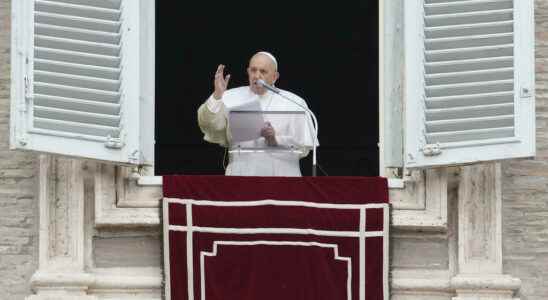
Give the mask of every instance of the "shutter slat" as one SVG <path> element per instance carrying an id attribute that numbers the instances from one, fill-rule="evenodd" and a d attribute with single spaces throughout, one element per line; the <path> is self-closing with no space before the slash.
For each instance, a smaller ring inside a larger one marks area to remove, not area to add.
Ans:
<path id="1" fill-rule="evenodd" d="M 477 47 L 457 49 L 450 49 L 427 51 L 425 53 L 427 61 L 433 62 L 446 61 L 468 59 L 475 59 L 480 58 L 495 57 L 512 56 L 513 54 L 514 44 L 509 44 L 507 45 L 487 46 L 481 47 Z"/>
<path id="2" fill-rule="evenodd" d="M 47 71 L 59 73 L 70 74 L 82 76 L 94 77 L 115 80 L 119 79 L 120 74 L 121 70 L 118 68 L 112 68 L 72 63 L 41 59 L 35 59 L 34 64 L 35 70 L 41 71 Z"/>
<path id="3" fill-rule="evenodd" d="M 427 142 L 430 144 L 443 143 L 448 143 L 468 141 L 473 141 L 489 139 L 494 139 L 505 138 L 514 136 L 514 127 L 503 127 L 501 128 L 480 129 L 474 130 L 470 130 L 456 131 L 440 133 L 431 133 L 426 135 Z"/>
<path id="4" fill-rule="evenodd" d="M 92 30 L 97 31 L 101 31 L 113 33 L 118 33 L 122 22 L 86 18 L 73 16 L 40 12 L 35 12 L 35 22 L 37 23 L 76 28 Z"/>
<path id="5" fill-rule="evenodd" d="M 52 1 L 44 0 L 35 0 L 35 10 L 43 12 L 67 15 L 81 17 L 89 18 L 100 19 L 111 21 L 118 21 L 120 17 L 120 10 L 116 9 L 110 9 L 87 5 L 81 5 L 65 3 L 61 3 Z"/>
<path id="6" fill-rule="evenodd" d="M 487 11 L 467 13 L 454 13 L 442 15 L 430 16 L 425 16 L 425 25 L 428 27 L 434 27 L 455 25 L 474 24 L 484 23 L 499 22 L 513 20 L 513 9 L 502 9 L 504 10 L 491 11 Z"/>
<path id="7" fill-rule="evenodd" d="M 52 37 L 40 35 L 35 35 L 35 46 L 44 48 L 64 50 L 76 52 L 84 52 L 84 53 L 101 55 L 110 56 L 118 56 L 120 51 L 120 46 L 116 45 L 83 41 L 74 40 L 63 38 Z"/>
<path id="8" fill-rule="evenodd" d="M 504 56 L 502 57 L 489 57 L 485 58 L 448 61 L 436 62 L 425 62 L 425 70 L 428 74 L 439 73 L 443 73 L 471 71 L 480 70 L 500 68 L 506 68 L 513 67 L 513 56 Z"/>
<path id="9" fill-rule="evenodd" d="M 120 81 L 116 80 L 103 79 L 92 77 L 72 75 L 43 71 L 39 71 L 35 70 L 34 79 L 36 83 L 48 83 L 67 86 L 101 90 L 117 92 L 120 86 Z"/>
<path id="10" fill-rule="evenodd" d="M 488 46 L 498 45 L 505 44 L 513 44 L 513 35 L 510 31 L 510 33 L 502 33 L 498 34 L 482 35 L 459 37 L 454 37 L 431 39 L 425 39 L 425 46 L 426 50 L 452 49 L 463 48 L 468 48 Z"/>
<path id="11" fill-rule="evenodd" d="M 448 96 L 465 95 L 485 93 L 489 93 L 507 91 L 513 91 L 514 87 L 514 80 L 500 80 L 502 81 L 479 82 L 456 84 L 443 85 L 433 86 L 427 86 L 425 91 L 427 97 L 439 97 Z"/>
<path id="12" fill-rule="evenodd" d="M 507 21 L 495 22 L 474 24 L 452 25 L 448 26 L 430 27 L 425 30 L 425 37 L 428 39 L 436 38 L 453 37 L 466 36 L 484 34 L 493 34 L 511 32 L 513 31 L 513 23 L 512 19 Z"/>
<path id="13" fill-rule="evenodd" d="M 35 104 L 33 112 L 35 117 L 65 121 L 76 122 L 90 124 L 100 125 L 104 126 L 115 127 L 119 126 L 120 117 L 116 115 L 110 115 L 94 113 L 63 109 L 49 107 L 45 107 L 36 105 Z"/>
<path id="14" fill-rule="evenodd" d="M 459 2 L 476 1 L 481 1 L 479 0 L 423 0 L 425 4 L 441 3 L 454 2 Z"/>
<path id="15" fill-rule="evenodd" d="M 424 6 L 426 14 L 431 15 L 447 14 L 451 14 L 469 12 L 484 11 L 505 9 L 509 9 L 513 8 L 512 0 L 484 0 L 482 1 L 475 0 L 471 1 L 465 1 L 449 2 L 441 3 L 425 4 Z"/>
<path id="16" fill-rule="evenodd" d="M 442 85 L 464 83 L 476 82 L 489 81 L 496 81 L 509 79 L 513 79 L 514 75 L 514 68 L 500 68 L 502 69 L 473 71 L 461 72 L 445 73 L 428 75 L 425 76 L 426 84 L 430 86 L 438 85 Z"/>
<path id="17" fill-rule="evenodd" d="M 39 35 L 56 37 L 61 38 L 72 40 L 90 41 L 90 42 L 110 44 L 119 44 L 121 36 L 119 33 L 114 33 L 108 32 L 74 28 L 61 26 L 36 23 L 35 26 L 35 34 Z"/>
<path id="18" fill-rule="evenodd" d="M 65 121 L 59 120 L 55 120 L 43 118 L 34 118 L 34 122 L 33 124 L 35 128 L 72 133 L 82 134 L 106 138 L 109 135 L 114 138 L 119 137 L 119 127 L 113 127 L 97 125 L 74 122 Z"/>
<path id="19" fill-rule="evenodd" d="M 68 98 L 75 98 L 85 100 L 105 102 L 112 103 L 119 103 L 120 96 L 120 92 L 112 92 L 101 90 L 88 89 L 71 87 L 46 83 L 42 83 L 36 82 L 34 85 L 34 93 L 41 94 L 63 97 Z"/>
<path id="20" fill-rule="evenodd" d="M 433 133 L 449 132 L 470 130 L 495 128 L 502 127 L 512 127 L 514 122 L 513 119 L 513 115 L 507 115 L 505 116 L 484 117 L 478 118 L 474 118 L 456 119 L 426 122 L 426 125 L 428 132 Z"/>
<path id="21" fill-rule="evenodd" d="M 118 9 L 120 8 L 121 0 L 92 0 L 93 6 L 114 9 Z M 70 4 L 89 5 L 90 1 L 91 0 L 54 0 L 57 2 L 61 2 Z"/>
<path id="22" fill-rule="evenodd" d="M 66 109 L 87 112 L 103 114 L 114 115 L 118 115 L 120 111 L 120 104 L 84 100 L 73 98 L 69 98 L 61 97 L 39 94 L 35 94 L 33 100 L 35 105 L 47 107 Z"/>
<path id="23" fill-rule="evenodd" d="M 513 103 L 505 103 L 501 104 L 485 105 L 451 107 L 436 109 L 426 109 L 426 120 L 428 121 L 457 119 L 486 117 L 491 116 L 510 115 L 514 113 L 514 108 Z"/>
<path id="24" fill-rule="evenodd" d="M 464 106 L 485 105 L 496 104 L 509 103 L 513 103 L 514 99 L 514 95 L 513 91 L 509 91 L 505 92 L 485 93 L 478 94 L 466 95 L 460 95 L 444 97 L 436 97 L 426 98 L 426 108 L 431 109 L 436 109 L 452 107 Z"/>
<path id="25" fill-rule="evenodd" d="M 105 67 L 118 68 L 120 64 L 120 57 L 101 55 L 79 52 L 70 51 L 66 50 L 45 48 L 41 47 L 35 47 L 35 57 L 39 59 L 43 59 L 50 60 L 88 65 Z"/>
<path id="26" fill-rule="evenodd" d="M 427 4 L 438 3 L 443 3 L 451 1 L 457 2 L 455 1 L 470 1 L 468 0 L 425 0 L 423 1 Z"/>

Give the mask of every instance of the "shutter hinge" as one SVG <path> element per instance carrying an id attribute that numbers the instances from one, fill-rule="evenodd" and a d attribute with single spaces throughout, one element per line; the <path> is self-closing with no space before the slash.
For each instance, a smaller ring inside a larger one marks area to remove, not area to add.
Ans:
<path id="1" fill-rule="evenodd" d="M 29 102 L 32 98 L 32 97 L 30 93 L 30 82 L 28 77 L 26 75 L 24 78 L 24 96 L 25 100 L 20 106 L 20 111 L 25 112 L 27 111 L 27 107 Z"/>
<path id="2" fill-rule="evenodd" d="M 121 149 L 124 145 L 123 141 L 119 138 L 113 138 L 109 135 L 108 137 L 107 135 L 107 141 L 105 142 L 105 146 L 106 148 L 115 149 Z"/>
<path id="3" fill-rule="evenodd" d="M 426 156 L 436 156 L 441 154 L 442 152 L 439 143 L 435 143 L 437 144 L 429 144 L 425 145 L 422 149 L 423 154 Z"/>
<path id="4" fill-rule="evenodd" d="M 19 146 L 23 147 L 27 146 L 28 142 L 28 140 L 24 137 L 19 137 L 17 140 L 19 144 Z"/>
<path id="5" fill-rule="evenodd" d="M 522 85 L 520 93 L 520 97 L 523 98 L 528 98 L 532 97 L 532 92 L 533 92 L 530 87 L 526 85 Z"/>
<path id="6" fill-rule="evenodd" d="M 33 98 L 30 92 L 30 81 L 28 77 L 26 75 L 24 78 L 25 94 L 25 98 L 27 101 Z"/>
<path id="7" fill-rule="evenodd" d="M 134 164 L 139 163 L 140 151 L 138 150 L 133 150 L 129 156 L 128 157 L 129 162 L 134 163 Z"/>

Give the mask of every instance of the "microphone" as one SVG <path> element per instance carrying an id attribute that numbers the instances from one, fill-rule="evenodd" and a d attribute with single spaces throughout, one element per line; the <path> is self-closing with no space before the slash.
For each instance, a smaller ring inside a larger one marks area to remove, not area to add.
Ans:
<path id="1" fill-rule="evenodd" d="M 317 148 L 317 144 L 316 146 L 318 133 L 319 132 L 317 119 L 314 113 L 307 107 L 298 102 L 284 94 L 277 88 L 268 84 L 262 79 L 258 79 L 255 83 L 259 85 L 276 94 L 277 94 L 286 100 L 295 104 L 300 107 L 308 113 L 311 117 L 313 122 L 310 126 L 311 133 L 313 141 L 313 145 L 312 172 L 312 176 L 316 176 L 316 170 L 317 160 L 316 156 Z"/>
<path id="2" fill-rule="evenodd" d="M 277 94 L 280 94 L 280 90 L 275 87 L 268 84 L 263 80 L 261 79 L 259 79 L 255 82 L 259 85 L 267 89 L 268 90 Z"/>

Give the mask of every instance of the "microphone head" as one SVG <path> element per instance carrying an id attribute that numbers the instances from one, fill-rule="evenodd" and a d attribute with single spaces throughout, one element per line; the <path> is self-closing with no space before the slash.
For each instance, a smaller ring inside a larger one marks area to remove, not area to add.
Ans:
<path id="1" fill-rule="evenodd" d="M 268 90 L 277 94 L 281 93 L 280 92 L 277 88 L 268 84 L 262 79 L 257 79 L 256 84 L 261 86 Z"/>

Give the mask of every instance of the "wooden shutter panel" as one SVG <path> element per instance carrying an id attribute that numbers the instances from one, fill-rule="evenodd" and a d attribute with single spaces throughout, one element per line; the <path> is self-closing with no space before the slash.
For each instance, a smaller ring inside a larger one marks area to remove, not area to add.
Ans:
<path id="1" fill-rule="evenodd" d="M 406 89 L 405 103 L 406 131 L 405 163 L 407 167 L 420 167 L 456 164 L 530 156 L 534 155 L 534 53 L 533 0 L 412 0 L 405 1 Z"/>
<path id="2" fill-rule="evenodd" d="M 28 20 L 18 20 L 16 34 L 22 34 L 29 39 L 20 38 L 18 48 L 25 51 L 24 62 L 16 61 L 25 64 L 24 70 L 15 76 L 24 76 L 25 99 L 13 99 L 23 111 L 15 109 L 15 117 L 21 119 L 13 121 L 12 146 L 16 148 L 133 164 L 141 163 L 139 144 L 139 71 L 138 13 L 139 1 L 115 0 L 35 0 L 28 4 L 20 4 L 20 16 L 27 14 Z"/>

